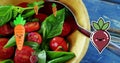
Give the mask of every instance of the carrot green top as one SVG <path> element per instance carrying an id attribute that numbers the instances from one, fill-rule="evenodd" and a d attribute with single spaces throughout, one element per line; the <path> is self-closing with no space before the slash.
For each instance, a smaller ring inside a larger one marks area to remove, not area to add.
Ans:
<path id="1" fill-rule="evenodd" d="M 101 18 L 98 20 L 98 24 L 97 22 L 93 22 L 93 25 L 94 29 L 99 30 L 107 30 L 109 26 L 110 23 L 108 22 L 104 23 L 104 19 L 102 18 Z"/>
<path id="2" fill-rule="evenodd" d="M 17 19 L 15 20 L 14 21 L 15 26 L 19 24 L 24 25 L 26 23 L 26 19 L 25 21 L 21 15 L 17 15 L 19 16 L 15 18 Z"/>
<path id="3" fill-rule="evenodd" d="M 56 7 L 56 4 L 54 3 L 53 2 L 52 7 Z"/>

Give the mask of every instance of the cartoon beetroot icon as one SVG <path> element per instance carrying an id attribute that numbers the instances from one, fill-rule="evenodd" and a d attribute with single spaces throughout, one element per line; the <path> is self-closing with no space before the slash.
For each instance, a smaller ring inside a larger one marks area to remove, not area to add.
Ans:
<path id="1" fill-rule="evenodd" d="M 106 48 L 109 43 L 110 39 L 110 36 L 108 32 L 107 31 L 108 27 L 109 29 L 109 22 L 104 23 L 103 17 L 102 19 L 101 17 L 98 21 L 98 24 L 97 22 L 93 22 L 93 26 L 96 31 L 93 33 L 92 38 L 92 42 L 94 46 L 95 46 L 99 53 L 100 53 Z"/>

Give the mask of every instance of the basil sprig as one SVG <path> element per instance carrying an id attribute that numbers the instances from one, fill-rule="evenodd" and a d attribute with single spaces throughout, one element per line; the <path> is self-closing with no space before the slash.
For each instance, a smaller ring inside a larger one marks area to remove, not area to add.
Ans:
<path id="1" fill-rule="evenodd" d="M 57 11 L 57 13 L 56 17 L 52 14 L 45 19 L 42 23 L 41 27 L 42 28 L 38 31 L 43 34 L 43 38 L 47 39 L 52 38 L 61 34 L 64 21 L 65 17 L 65 8 L 62 9 Z"/>

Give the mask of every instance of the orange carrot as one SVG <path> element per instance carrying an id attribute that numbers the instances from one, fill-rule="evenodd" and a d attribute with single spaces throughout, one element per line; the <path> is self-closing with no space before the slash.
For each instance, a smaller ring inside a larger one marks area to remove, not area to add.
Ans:
<path id="1" fill-rule="evenodd" d="M 15 21 L 14 19 L 14 24 L 16 25 L 14 29 L 14 32 L 16 41 L 17 49 L 20 50 L 22 49 L 24 41 L 25 34 L 25 30 L 24 25 L 26 21 L 24 19 L 23 21 L 23 16 L 22 18 L 20 14 L 16 19 Z"/>
<path id="2" fill-rule="evenodd" d="M 21 50 L 23 46 L 24 41 L 25 29 L 23 25 L 17 25 L 14 30 L 16 41 L 17 46 L 18 50 Z"/>
<path id="3" fill-rule="evenodd" d="M 35 14 L 38 15 L 38 5 L 35 5 L 34 8 Z"/>
<path id="4" fill-rule="evenodd" d="M 57 13 L 57 8 L 55 3 L 52 4 L 52 10 L 55 17 Z"/>

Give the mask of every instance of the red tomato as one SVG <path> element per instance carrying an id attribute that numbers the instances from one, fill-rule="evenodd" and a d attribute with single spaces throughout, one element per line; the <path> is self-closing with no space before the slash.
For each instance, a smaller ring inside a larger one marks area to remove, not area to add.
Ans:
<path id="1" fill-rule="evenodd" d="M 51 3 L 49 2 L 45 2 L 44 5 L 44 7 L 39 10 L 40 13 L 44 13 L 48 15 L 52 14 L 53 13 L 52 8 L 52 1 Z M 62 8 L 64 7 L 60 4 L 58 3 L 56 3 L 57 5 L 57 10 L 61 9 Z"/>
<path id="2" fill-rule="evenodd" d="M 0 27 L 0 34 L 5 36 L 8 35 L 12 34 L 13 32 L 13 28 L 8 24 L 6 24 Z"/>
<path id="3" fill-rule="evenodd" d="M 14 47 L 7 48 L 3 48 L 4 46 L 8 41 L 8 39 L 6 38 L 0 38 L 0 60 L 2 60 L 10 58 L 14 53 Z"/>
<path id="4" fill-rule="evenodd" d="M 44 13 L 48 15 L 52 14 L 52 4 L 50 3 L 45 2 L 44 4 L 44 8 L 43 6 L 39 11 L 40 13 Z"/>
<path id="5" fill-rule="evenodd" d="M 32 32 L 28 34 L 27 39 L 29 41 L 38 42 L 36 43 L 41 44 L 42 40 L 42 38 L 40 34 L 36 32 Z"/>
<path id="6" fill-rule="evenodd" d="M 31 47 L 27 46 L 23 46 L 22 50 L 20 50 L 16 49 L 14 60 L 15 63 L 36 63 L 36 61 L 37 59 L 32 58 L 34 51 Z"/>
<path id="7" fill-rule="evenodd" d="M 27 32 L 31 32 L 39 30 L 40 26 L 39 22 L 27 22 L 25 25 L 25 31 Z"/>
<path id="8" fill-rule="evenodd" d="M 68 51 L 68 45 L 66 41 L 65 42 L 64 38 L 60 37 L 54 37 L 50 42 L 50 49 L 54 51 Z"/>
<path id="9" fill-rule="evenodd" d="M 34 16 L 34 17 L 39 19 L 41 23 L 42 22 L 43 22 L 47 16 L 46 14 L 40 13 L 39 14 Z"/>
<path id="10" fill-rule="evenodd" d="M 27 2 L 23 2 L 17 5 L 18 6 L 23 7 L 23 8 L 27 7 L 28 2 L 27 4 Z"/>
<path id="11" fill-rule="evenodd" d="M 68 35 L 71 31 L 71 28 L 69 23 L 67 22 L 66 21 L 63 25 L 63 27 L 62 32 L 60 36 L 64 37 Z"/>
<path id="12" fill-rule="evenodd" d="M 77 30 L 78 27 L 77 26 L 75 20 L 73 16 L 68 16 L 65 21 L 69 23 L 71 28 L 71 31 Z"/>

